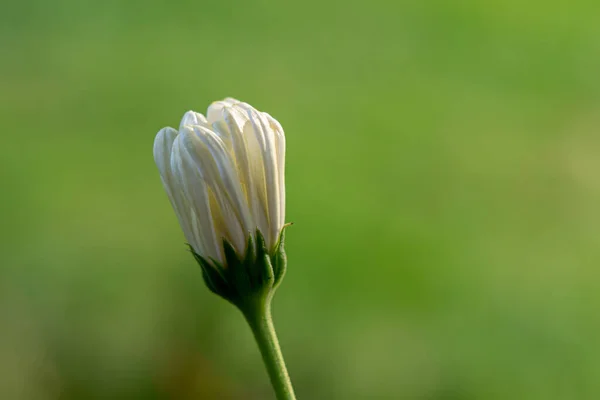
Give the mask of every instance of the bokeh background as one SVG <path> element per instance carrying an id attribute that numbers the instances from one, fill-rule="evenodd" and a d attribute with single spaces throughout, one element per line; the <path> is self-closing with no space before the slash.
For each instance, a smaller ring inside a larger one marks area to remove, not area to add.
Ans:
<path id="1" fill-rule="evenodd" d="M 0 398 L 8 400 L 181 399 L 273 399 L 257 348 L 239 312 L 206 290 L 160 182 L 152 157 L 154 134 L 165 125 L 175 126 L 188 108 L 203 112 L 211 101 L 232 95 L 274 115 L 286 129 L 288 213 L 288 274 L 275 299 L 274 312 L 280 338 L 299 399 L 535 400 L 600 399 L 600 10 L 596 1 L 549 2 L 540 0 L 382 1 L 140 1 L 10 0 L 0 5 L 0 119 L 2 123 L 0 158 Z"/>

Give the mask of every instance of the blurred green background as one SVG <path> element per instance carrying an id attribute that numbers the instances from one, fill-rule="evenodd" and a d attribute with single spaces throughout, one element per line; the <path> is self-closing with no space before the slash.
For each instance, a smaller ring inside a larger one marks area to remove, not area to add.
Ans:
<path id="1" fill-rule="evenodd" d="M 0 152 L 0 398 L 8 400 L 95 399 L 273 399 L 257 348 L 239 312 L 206 290 L 160 182 L 152 156 L 153 135 L 165 125 L 175 126 L 188 108 L 203 112 L 211 101 L 232 95 L 276 116 L 286 130 L 288 214 L 288 274 L 274 301 L 275 322 L 299 399 L 407 399 L 430 400 L 520 399 L 600 399 L 600 8 L 597 1 L 545 2 L 516 0 L 287 2 L 10 0 L 0 5 L 0 118 L 3 128 Z"/>

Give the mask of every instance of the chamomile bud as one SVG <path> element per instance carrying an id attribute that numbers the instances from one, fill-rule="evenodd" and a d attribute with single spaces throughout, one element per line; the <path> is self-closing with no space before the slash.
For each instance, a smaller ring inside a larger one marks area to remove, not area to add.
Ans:
<path id="1" fill-rule="evenodd" d="M 248 104 L 229 98 L 210 104 L 206 116 L 192 111 L 185 113 L 178 129 L 167 127 L 158 132 L 154 145 L 154 158 L 159 170 L 162 182 L 193 255 L 202 267 L 206 283 L 212 291 L 235 303 L 249 292 L 275 289 L 285 270 L 285 255 L 283 247 L 283 232 L 285 228 L 285 139 L 284 132 L 279 122 L 268 114 L 257 110 Z"/>

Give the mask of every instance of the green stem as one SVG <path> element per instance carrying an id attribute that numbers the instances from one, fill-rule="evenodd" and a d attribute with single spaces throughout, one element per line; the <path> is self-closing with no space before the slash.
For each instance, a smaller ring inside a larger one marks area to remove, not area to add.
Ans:
<path id="1" fill-rule="evenodd" d="M 279 400 L 296 400 L 289 374 L 288 374 L 272 320 L 270 302 L 270 298 L 264 301 L 256 302 L 243 308 L 242 311 L 253 333 L 259 348 L 277 398 Z"/>

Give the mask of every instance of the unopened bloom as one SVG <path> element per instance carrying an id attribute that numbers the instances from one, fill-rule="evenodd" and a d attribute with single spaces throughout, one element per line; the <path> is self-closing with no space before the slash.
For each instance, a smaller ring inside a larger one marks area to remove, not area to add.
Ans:
<path id="1" fill-rule="evenodd" d="M 255 253 L 259 244 L 264 247 L 265 253 L 273 255 L 278 245 L 285 222 L 285 183 L 284 179 L 285 137 L 281 125 L 271 116 L 235 99 L 229 98 L 212 103 L 209 107 L 206 116 L 192 111 L 185 113 L 178 130 L 167 126 L 158 132 L 154 145 L 154 158 L 160 172 L 161 179 L 187 240 L 195 255 L 205 262 L 226 270 L 230 261 L 227 256 L 228 247 L 232 248 L 240 260 L 247 256 L 248 250 Z"/>

